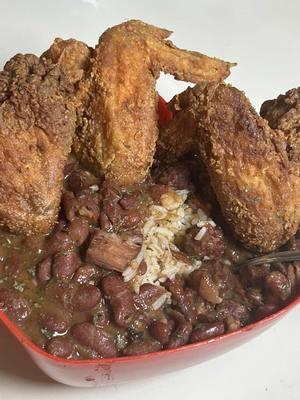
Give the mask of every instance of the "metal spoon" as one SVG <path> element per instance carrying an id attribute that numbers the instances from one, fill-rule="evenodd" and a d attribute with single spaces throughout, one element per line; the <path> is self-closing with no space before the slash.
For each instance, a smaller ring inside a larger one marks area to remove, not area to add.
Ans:
<path id="1" fill-rule="evenodd" d="M 249 259 L 241 262 L 234 265 L 235 268 L 241 268 L 247 266 L 252 266 L 267 263 L 281 262 L 294 261 L 300 260 L 300 250 L 293 250 L 291 251 L 283 251 L 271 253 L 264 255 L 252 258 Z"/>

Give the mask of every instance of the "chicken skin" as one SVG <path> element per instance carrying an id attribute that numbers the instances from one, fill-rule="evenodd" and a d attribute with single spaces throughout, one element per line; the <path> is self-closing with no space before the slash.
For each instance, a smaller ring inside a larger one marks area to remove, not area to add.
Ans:
<path id="1" fill-rule="evenodd" d="M 260 113 L 268 122 L 272 129 L 278 129 L 282 131 L 286 137 L 288 157 L 293 164 L 294 171 L 295 169 L 300 177 L 300 87 L 289 90 L 285 95 L 279 95 L 277 99 L 265 101 L 261 107 Z"/>
<path id="2" fill-rule="evenodd" d="M 178 49 L 167 39 L 172 32 L 133 20 L 108 29 L 100 38 L 93 57 L 91 69 L 82 90 L 87 96 L 83 101 L 84 105 L 81 120 L 81 126 L 77 129 L 77 133 L 73 147 L 78 158 L 98 175 L 105 175 L 106 179 L 121 186 L 129 186 L 137 184 L 144 180 L 152 163 L 158 134 L 157 121 L 157 94 L 155 88 L 155 83 L 160 71 L 173 74 L 177 79 L 186 80 L 191 82 L 210 81 L 219 82 L 226 78 L 229 74 L 232 64 L 194 52 Z"/>
<path id="3" fill-rule="evenodd" d="M 75 84 L 81 80 L 84 76 L 85 71 L 89 68 L 90 64 L 91 57 L 93 53 L 93 49 L 89 48 L 86 44 L 80 41 L 73 39 L 64 40 L 60 38 L 56 38 L 50 48 L 42 54 L 41 58 L 46 58 L 51 60 L 53 64 L 58 64 L 62 66 L 71 83 Z"/>
<path id="4" fill-rule="evenodd" d="M 7 228 L 11 231 L 28 235 L 35 234 L 47 233 L 55 222 L 57 215 L 60 201 L 63 178 L 63 172 L 65 161 L 70 151 L 75 127 L 75 110 L 72 102 L 73 88 L 59 67 L 52 64 L 33 55 L 24 55 L 18 54 L 5 64 L 4 70 L 0 74 L 0 222 L 0 226 Z"/>
<path id="5" fill-rule="evenodd" d="M 181 156 L 185 152 L 192 151 L 198 153 L 206 165 L 212 185 L 224 215 L 236 236 L 246 247 L 261 252 L 272 251 L 285 243 L 296 233 L 300 220 L 300 181 L 288 157 L 285 137 L 282 132 L 272 130 L 264 119 L 259 117 L 242 91 L 228 85 L 204 84 L 188 89 L 172 101 L 174 116 L 173 120 L 161 129 L 159 148 L 161 156 L 167 145 L 167 137 L 169 137 L 168 147 L 174 157 Z M 185 137 L 183 145 L 177 138 Z M 173 140 L 172 134 L 176 133 L 178 137 Z"/>

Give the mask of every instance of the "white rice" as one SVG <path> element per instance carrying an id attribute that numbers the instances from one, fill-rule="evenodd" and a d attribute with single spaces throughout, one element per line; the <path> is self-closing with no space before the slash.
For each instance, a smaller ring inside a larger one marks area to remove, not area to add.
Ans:
<path id="1" fill-rule="evenodd" d="M 189 228 L 195 225 L 200 228 L 198 233 L 194 239 L 201 240 L 205 235 L 207 231 L 207 225 L 215 226 L 215 222 L 211 221 L 202 209 L 194 210 L 186 203 L 188 194 L 188 190 L 178 190 L 176 191 L 171 191 L 161 196 L 160 205 L 152 205 L 150 208 L 150 215 L 142 228 L 143 240 L 142 248 L 136 259 L 132 261 L 123 273 L 124 280 L 130 282 L 133 286 L 134 290 L 138 293 L 141 285 L 148 283 L 159 285 L 169 279 L 174 279 L 175 275 L 185 276 L 201 266 L 202 260 L 193 258 L 188 261 L 179 259 L 174 256 L 174 252 L 180 252 L 175 243 L 177 239 L 183 236 Z M 140 263 L 145 262 L 147 269 L 144 275 L 137 274 Z M 161 297 L 156 305 L 159 308 L 163 303 L 169 299 L 168 295 Z"/>

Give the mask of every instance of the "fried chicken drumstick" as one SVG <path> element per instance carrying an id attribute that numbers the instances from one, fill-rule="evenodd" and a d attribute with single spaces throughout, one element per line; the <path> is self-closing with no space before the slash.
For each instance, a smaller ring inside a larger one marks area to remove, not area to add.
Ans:
<path id="1" fill-rule="evenodd" d="M 0 221 L 0 226 L 8 228 L 15 233 L 32 234 L 47 233 L 53 225 L 57 216 L 62 188 L 64 164 L 71 149 L 72 140 L 75 129 L 75 109 L 72 102 L 73 88 L 59 66 L 54 65 L 33 55 L 22 55 L 18 54 L 5 64 L 4 71 L 0 72 Z"/>
<path id="2" fill-rule="evenodd" d="M 222 84 L 209 84 L 205 85 L 196 85 L 193 89 L 189 88 L 172 101 L 174 116 L 173 120 L 161 129 L 158 155 L 162 155 L 167 146 L 174 158 L 192 150 L 199 153 L 207 168 L 215 192 L 224 215 L 236 236 L 246 247 L 262 252 L 272 251 L 284 243 L 296 233 L 300 220 L 300 180 L 288 157 L 285 137 L 282 132 L 272 130 L 264 119 L 257 114 L 244 94 L 236 88 Z M 173 139 L 175 131 L 178 138 Z M 179 142 L 178 137 L 185 139 Z"/>
<path id="3" fill-rule="evenodd" d="M 87 96 L 83 102 L 82 126 L 78 129 L 74 144 L 74 150 L 79 159 L 99 175 L 104 174 L 107 179 L 121 186 L 130 186 L 139 183 L 144 180 L 152 163 L 158 134 L 157 121 L 157 94 L 155 88 L 155 82 L 161 71 L 173 74 L 176 78 L 192 82 L 209 81 L 221 81 L 228 76 L 232 64 L 194 52 L 178 49 L 171 42 L 166 40 L 172 32 L 138 21 L 129 21 L 111 28 L 102 35 L 96 48 L 89 75 L 82 89 Z"/>

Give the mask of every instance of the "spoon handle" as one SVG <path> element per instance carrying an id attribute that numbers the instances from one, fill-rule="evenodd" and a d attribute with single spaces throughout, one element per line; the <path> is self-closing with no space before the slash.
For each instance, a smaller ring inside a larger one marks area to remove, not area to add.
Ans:
<path id="1" fill-rule="evenodd" d="M 257 257 L 252 258 L 248 260 L 242 262 L 236 265 L 238 268 L 246 266 L 251 266 L 258 265 L 264 263 L 283 262 L 300 260 L 300 250 L 294 250 L 290 251 L 285 251 L 272 253 Z"/>

